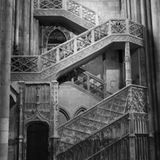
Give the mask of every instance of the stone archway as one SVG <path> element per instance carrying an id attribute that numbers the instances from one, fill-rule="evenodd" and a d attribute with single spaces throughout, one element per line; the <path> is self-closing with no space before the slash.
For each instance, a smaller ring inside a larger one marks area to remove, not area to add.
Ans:
<path id="1" fill-rule="evenodd" d="M 29 160 L 47 160 L 50 158 L 48 158 L 49 156 L 48 145 L 49 127 L 46 123 L 42 122 L 32 122 L 28 125 L 27 130 L 27 155 L 26 159 Z"/>

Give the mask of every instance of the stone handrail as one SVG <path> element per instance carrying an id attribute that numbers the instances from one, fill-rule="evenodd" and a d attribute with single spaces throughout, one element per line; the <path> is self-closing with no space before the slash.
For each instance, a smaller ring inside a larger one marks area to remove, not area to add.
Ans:
<path id="1" fill-rule="evenodd" d="M 133 155 L 135 159 L 141 159 L 142 157 L 146 160 L 149 160 L 149 155 L 148 157 L 149 150 L 148 146 L 149 142 L 148 136 L 149 132 L 148 127 L 148 115 L 145 113 L 131 113 L 128 120 L 130 123 L 129 129 L 127 134 L 122 137 L 120 137 L 114 141 L 111 142 L 111 143 L 104 146 L 104 145 L 98 148 L 97 147 L 97 152 L 95 152 L 90 156 L 86 156 L 85 160 L 97 160 L 101 158 L 102 160 L 107 158 L 109 159 L 113 159 L 110 157 L 120 157 L 117 159 L 122 160 L 126 159 L 130 160 Z M 131 126 L 132 126 L 131 122 L 133 121 L 134 122 L 133 125 L 133 131 Z M 113 150 L 114 147 L 114 152 Z"/>
<path id="2" fill-rule="evenodd" d="M 92 117 L 94 118 L 99 108 L 102 109 L 102 108 L 106 111 L 108 111 L 107 115 L 110 114 L 110 117 L 109 122 L 107 119 L 107 124 L 112 121 L 119 117 L 121 115 L 127 112 L 131 112 L 129 111 L 143 113 L 145 112 L 146 105 L 145 101 L 146 95 L 146 88 L 139 86 L 131 85 L 126 87 L 114 94 L 103 100 L 93 107 L 85 112 L 79 115 L 73 119 L 67 122 L 58 128 L 59 133 L 60 137 L 64 134 L 65 134 L 66 127 L 74 130 L 75 127 L 84 130 L 80 124 L 79 122 L 84 118 Z M 59 150 L 63 151 L 66 150 L 71 147 L 71 145 L 67 145 L 62 142 L 60 146 L 61 149 Z M 80 139 L 85 139 L 84 135 L 82 134 L 80 135 L 83 136 L 79 139 L 74 139 L 71 144 L 78 144 L 80 141 Z M 103 125 L 104 123 L 105 125 L 104 120 L 103 118 L 102 120 L 100 116 L 99 118 Z M 84 123 L 86 123 L 86 124 L 90 123 L 89 121 Z M 97 127 L 97 132 L 100 128 L 102 127 L 98 128 Z M 94 127 L 96 128 L 96 123 Z M 94 131 L 96 131 L 95 128 Z M 139 124 L 138 122 L 137 125 Z M 138 125 L 137 128 L 139 127 Z"/>
<path id="3" fill-rule="evenodd" d="M 77 157 L 81 157 L 81 159 L 85 159 L 90 156 L 93 157 L 93 156 L 97 152 L 99 152 L 104 148 L 114 143 L 118 140 L 122 140 L 124 136 L 131 134 L 135 134 L 136 135 L 141 134 L 139 135 L 144 135 L 148 134 L 148 128 L 147 123 L 148 125 L 148 120 L 147 113 L 140 113 L 134 112 L 136 113 L 127 113 L 122 116 L 104 127 L 100 130 L 96 132 L 82 141 L 74 145 L 65 151 L 66 152 L 61 152 L 61 150 L 63 151 L 63 148 L 59 148 L 60 155 L 59 153 L 58 156 L 58 160 L 65 160 L 64 156 L 68 158 L 69 154 L 72 153 L 73 160 L 75 160 L 79 158 Z"/>
<path id="4" fill-rule="evenodd" d="M 78 69 L 80 70 L 77 74 L 76 73 L 72 79 L 72 82 L 75 84 L 80 86 L 84 89 L 92 93 L 92 94 L 102 98 L 104 98 L 105 95 L 104 96 L 105 92 L 105 82 L 104 84 L 103 80 L 100 79 L 94 75 L 89 72 L 86 71 L 80 68 Z M 108 96 L 109 94 L 108 92 L 108 94 L 106 93 Z"/>
<path id="5" fill-rule="evenodd" d="M 79 67 L 75 69 L 69 72 L 68 72 L 57 80 L 61 83 L 69 81 L 73 84 L 74 84 L 80 88 L 85 90 L 95 96 L 99 98 L 109 97 L 107 96 L 111 95 L 111 93 L 107 91 L 106 92 L 106 87 L 104 81 L 91 73 L 85 70 L 80 67 Z"/>
<path id="6" fill-rule="evenodd" d="M 66 10 L 83 19 L 97 25 L 99 24 L 99 20 L 98 16 L 95 11 L 92 10 L 72 0 L 34 0 L 34 9 L 62 9 Z"/>
<path id="7" fill-rule="evenodd" d="M 98 159 L 105 160 L 106 158 L 110 159 L 113 159 L 113 157 L 119 157 L 118 160 L 130 160 L 129 155 L 130 154 L 129 151 L 129 134 L 126 135 L 120 139 L 118 139 L 118 140 L 103 148 L 99 151 L 95 153 L 92 154 L 92 155 L 85 159 L 83 160 L 100 160 Z M 117 152 L 114 152 L 115 150 Z M 114 151 L 113 150 L 114 147 Z"/>
<path id="8" fill-rule="evenodd" d="M 131 35 L 138 38 L 142 39 L 143 37 L 143 26 L 137 23 L 131 21 L 127 19 L 126 20 L 122 19 L 112 19 L 100 25 L 88 30 L 85 32 L 60 45 L 38 56 L 12 56 L 11 67 L 11 72 L 28 72 L 26 73 L 33 72 L 41 72 L 58 63 L 68 58 L 86 48 L 90 46 L 104 38 L 113 35 Z M 22 69 L 17 69 L 20 68 Z"/>

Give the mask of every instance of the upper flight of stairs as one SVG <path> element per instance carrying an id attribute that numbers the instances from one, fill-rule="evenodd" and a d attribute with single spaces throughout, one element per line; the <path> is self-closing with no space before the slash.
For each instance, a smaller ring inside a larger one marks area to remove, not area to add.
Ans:
<path id="1" fill-rule="evenodd" d="M 90 109 L 71 120 L 66 123 L 58 128 L 59 135 L 60 137 L 59 154 L 63 154 L 66 151 L 74 147 L 93 134 L 99 131 L 103 128 L 104 128 L 110 124 L 114 123 L 114 121 L 122 116 L 132 110 L 132 112 L 139 112 L 144 113 L 146 105 L 146 88 L 139 86 L 131 85 L 122 89 L 116 93 L 106 98 Z M 126 126 L 122 126 L 124 127 L 123 130 Z"/>
<path id="2" fill-rule="evenodd" d="M 132 47 L 143 46 L 143 26 L 127 19 L 126 20 L 120 19 L 112 19 L 98 26 L 92 28 L 70 40 L 46 52 L 41 55 L 33 56 L 12 56 L 11 63 L 11 81 L 21 81 L 19 80 L 27 81 L 40 81 L 44 80 L 49 81 L 55 79 L 61 75 L 87 62 L 96 56 L 104 51 L 104 49 L 114 43 L 119 43 L 130 42 Z"/>
<path id="3" fill-rule="evenodd" d="M 45 24 L 50 24 L 48 23 L 56 21 L 57 23 L 61 23 L 65 24 L 65 26 L 72 28 L 76 31 L 76 29 L 79 33 L 79 31 L 83 32 L 87 29 L 91 28 L 95 25 L 98 25 L 99 23 L 99 18 L 95 11 L 92 10 L 72 0 L 43 0 L 37 1 L 39 0 L 34 0 L 34 17 L 39 20 L 40 24 L 41 23 L 45 22 Z"/>

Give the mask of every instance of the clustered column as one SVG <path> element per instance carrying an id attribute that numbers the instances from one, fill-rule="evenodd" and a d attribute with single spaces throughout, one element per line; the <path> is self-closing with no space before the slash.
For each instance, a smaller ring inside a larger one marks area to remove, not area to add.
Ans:
<path id="1" fill-rule="evenodd" d="M 9 105 L 10 97 L 9 99 L 10 87 L 10 69 L 11 49 L 11 40 L 12 20 L 12 0 L 0 0 L 0 160 L 8 160 L 8 145 L 9 125 Z"/>

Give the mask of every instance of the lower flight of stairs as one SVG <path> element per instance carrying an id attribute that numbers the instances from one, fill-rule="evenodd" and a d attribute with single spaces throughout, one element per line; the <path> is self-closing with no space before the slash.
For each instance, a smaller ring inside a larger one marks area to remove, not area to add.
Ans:
<path id="1" fill-rule="evenodd" d="M 135 152 L 136 153 L 135 158 L 138 159 L 143 157 L 144 160 L 149 160 L 148 157 L 148 133 L 147 120 L 148 118 L 146 113 L 127 113 L 122 116 L 104 127 L 88 137 L 70 148 L 64 152 L 58 154 L 57 159 L 60 160 L 71 160 L 69 159 L 76 160 L 110 160 L 130 160 L 134 153 Z"/>
<path id="2" fill-rule="evenodd" d="M 139 120 L 138 124 L 135 120 L 137 127 L 137 133 L 142 132 L 147 132 L 146 126 L 146 122 L 147 121 L 143 122 L 145 116 L 146 118 L 145 109 L 146 105 L 145 101 L 146 97 L 146 88 L 139 86 L 131 85 L 122 89 L 116 93 L 103 100 L 93 107 L 82 114 L 69 121 L 60 127 L 58 129 L 60 140 L 58 152 L 57 156 L 58 160 L 67 159 L 65 160 L 72 159 L 82 159 L 83 160 L 87 158 L 108 145 L 110 145 L 118 139 L 123 137 L 131 132 L 130 127 L 131 123 L 133 125 L 129 120 L 131 117 L 135 117 Z M 105 145 L 103 145 L 98 149 L 99 140 L 103 138 L 103 141 L 105 136 Z M 131 116 L 130 111 L 137 112 L 137 116 Z M 76 158 L 79 152 L 82 155 L 78 158 Z M 139 129 L 141 124 L 142 123 L 142 129 Z M 86 153 L 88 148 L 88 154 L 84 154 Z M 134 131 L 136 128 L 134 126 Z M 68 158 L 71 156 L 73 158 Z M 140 116 L 143 115 L 143 117 Z"/>

